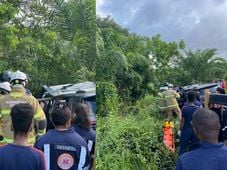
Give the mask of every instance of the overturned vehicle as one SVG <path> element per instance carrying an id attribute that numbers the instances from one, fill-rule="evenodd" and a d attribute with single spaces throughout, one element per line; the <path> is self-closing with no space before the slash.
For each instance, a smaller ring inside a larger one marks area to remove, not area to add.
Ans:
<path id="1" fill-rule="evenodd" d="M 90 112 L 89 116 L 91 124 L 91 128 L 95 129 L 96 127 L 96 86 L 94 82 L 84 81 L 86 82 L 67 84 L 58 85 L 52 86 L 48 86 L 44 85 L 42 90 L 43 90 L 42 98 L 38 99 L 45 112 L 47 119 L 48 124 L 47 126 L 47 130 L 52 129 L 53 129 L 53 126 L 51 121 L 50 120 L 50 115 L 53 110 L 57 107 L 62 104 L 66 105 L 73 111 L 76 104 L 77 103 L 83 103 L 88 105 L 90 109 L 89 108 Z"/>
<path id="2" fill-rule="evenodd" d="M 179 100 L 178 98 L 178 102 L 181 109 L 182 108 L 184 104 L 187 100 L 187 92 L 192 90 L 198 93 L 197 100 L 199 100 L 204 106 L 205 98 L 205 90 L 209 90 L 208 91 L 213 93 L 214 91 L 215 93 L 217 86 L 218 88 L 218 84 L 216 83 L 204 83 L 200 84 L 194 84 L 185 86 L 179 89 L 180 96 L 181 96 Z"/>

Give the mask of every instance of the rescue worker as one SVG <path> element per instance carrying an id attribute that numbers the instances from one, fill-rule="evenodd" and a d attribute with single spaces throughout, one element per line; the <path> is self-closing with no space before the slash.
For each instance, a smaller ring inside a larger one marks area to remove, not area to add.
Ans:
<path id="1" fill-rule="evenodd" d="M 91 161 L 89 166 L 91 170 L 91 168 L 93 164 L 94 157 L 95 151 L 94 153 L 96 138 L 96 133 L 92 128 L 91 130 L 90 125 L 91 123 L 89 119 L 90 109 L 88 105 L 80 103 L 77 103 L 75 106 L 74 111 L 75 115 L 72 121 L 72 127 L 74 128 L 75 132 L 79 134 L 87 143 L 89 147 L 88 146 L 89 153 L 90 151 Z"/>
<path id="2" fill-rule="evenodd" d="M 10 83 L 8 82 L 4 82 L 0 83 L 0 96 L 3 95 L 8 94 L 11 90 Z"/>
<path id="3" fill-rule="evenodd" d="M 180 124 L 180 131 L 182 131 L 177 133 L 180 134 L 180 146 L 179 155 L 183 154 L 183 153 L 187 152 L 188 149 L 191 150 L 195 149 L 199 147 L 199 142 L 193 131 L 193 129 L 191 123 L 193 114 L 199 107 L 194 104 L 195 95 L 194 91 L 189 91 L 187 94 L 187 99 L 188 104 L 182 108 L 182 118 Z"/>
<path id="4" fill-rule="evenodd" d="M 220 127 L 219 119 L 217 115 L 212 111 L 207 109 L 203 109 L 199 108 L 194 113 L 192 119 L 192 123 L 193 129 L 196 135 L 200 141 L 201 147 L 197 149 L 187 153 L 181 155 L 178 159 L 177 163 L 176 170 L 226 170 L 227 168 L 227 164 L 226 160 L 227 156 L 227 147 L 222 144 L 224 143 L 219 143 L 218 140 L 218 136 Z"/>
<path id="5" fill-rule="evenodd" d="M 8 82 L 3 82 L 1 83 L 0 84 L 0 97 L 7 94 L 11 91 L 10 83 Z M 1 127 L 0 129 L 0 141 L 4 140 L 3 139 Z M 2 124 L 2 117 L 0 114 L 0 128 Z M 1 145 L 1 141 L 0 143 Z"/>
<path id="6" fill-rule="evenodd" d="M 160 88 L 161 92 L 159 95 L 160 96 L 159 103 L 159 109 L 164 112 L 167 113 L 168 118 L 171 119 L 173 117 L 173 113 L 175 113 L 178 117 L 180 121 L 181 119 L 181 111 L 179 107 L 178 103 L 176 99 L 179 98 L 180 98 L 180 96 L 177 92 L 172 89 L 173 85 L 171 84 L 165 83 L 163 87 Z"/>
<path id="7" fill-rule="evenodd" d="M 10 72 L 12 71 L 3 71 L 0 76 L 0 81 L 3 82 L 9 82 L 10 81 L 10 77 L 12 73 Z"/>
<path id="8" fill-rule="evenodd" d="M 222 135 L 223 132 L 222 129 L 224 125 L 223 124 L 223 117 L 224 105 L 216 104 L 209 104 L 209 109 L 213 111 L 218 115 L 220 124 L 222 128 L 220 129 L 219 138 L 218 137 L 219 141 L 219 142 L 223 142 Z M 225 94 L 225 90 L 222 88 L 221 87 L 217 87 L 216 90 L 216 94 Z"/>
<path id="9" fill-rule="evenodd" d="M 71 128 L 71 120 L 72 114 L 70 109 L 65 105 L 63 104 L 58 106 L 52 111 L 51 116 L 52 122 L 55 127 L 55 129 L 50 130 L 44 135 L 39 138 L 35 144 L 34 147 L 41 150 L 45 153 L 47 162 L 49 162 L 47 165 L 47 169 L 53 170 L 57 169 L 84 170 L 88 169 L 87 167 L 90 161 L 90 155 L 88 150 L 88 146 L 85 140 Z M 64 155 L 70 155 L 68 156 L 62 156 Z M 65 160 L 68 160 L 65 164 Z"/>
<path id="10" fill-rule="evenodd" d="M 0 147 L 0 169 L 3 170 L 46 170 L 45 159 L 44 154 L 41 152 L 31 147 L 28 147 L 28 136 L 31 129 L 31 125 L 33 120 L 34 114 L 34 110 L 30 104 L 18 104 L 13 107 L 12 107 L 11 111 L 10 116 L 12 120 L 12 127 L 14 134 L 14 139 L 13 144 L 9 144 L 2 147 Z"/>
<path id="11" fill-rule="evenodd" d="M 34 119 L 32 127 L 33 127 L 32 130 L 29 135 L 28 142 L 30 144 L 34 144 L 37 136 L 39 136 L 45 133 L 46 127 L 46 118 L 44 113 L 39 103 L 35 97 L 31 95 L 27 95 L 26 92 L 25 86 L 27 79 L 27 77 L 25 73 L 19 71 L 15 71 L 17 72 L 12 73 L 10 83 L 11 81 L 12 88 L 11 93 L 5 95 L 0 98 L 0 115 L 3 119 L 3 123 L 0 127 L 2 131 L 4 139 L 3 138 L 3 143 L 12 143 L 13 139 L 13 132 L 11 128 L 10 110 L 15 104 L 24 103 L 28 103 L 32 105 L 35 111 Z"/>

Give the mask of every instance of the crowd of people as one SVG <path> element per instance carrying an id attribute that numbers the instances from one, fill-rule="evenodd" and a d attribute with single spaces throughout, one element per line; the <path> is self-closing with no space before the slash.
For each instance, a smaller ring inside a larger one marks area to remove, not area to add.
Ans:
<path id="1" fill-rule="evenodd" d="M 88 105 L 80 103 L 77 103 L 74 110 L 70 110 L 66 104 L 59 105 L 54 108 L 51 114 L 50 119 L 54 126 L 54 128 L 46 132 L 47 123 L 45 114 L 37 99 L 33 96 L 31 92 L 25 88 L 28 82 L 27 75 L 20 71 L 16 71 L 9 74 L 3 74 L 0 85 L 0 167 L 1 170 L 16 170 L 20 169 L 27 170 L 40 170 L 75 169 L 94 169 L 94 161 L 96 134 L 94 130 L 90 129 L 89 112 L 90 111 Z"/>
<path id="2" fill-rule="evenodd" d="M 200 97 L 198 91 L 192 89 L 187 92 L 186 97 L 187 100 L 179 107 L 179 105 L 175 105 L 174 107 L 168 107 L 168 102 L 164 102 L 167 103 L 165 109 L 168 119 L 170 119 L 169 114 L 173 114 L 177 109 L 177 115 L 179 115 L 179 108 L 180 110 L 180 114 L 179 118 L 180 124 L 178 134 L 180 137 L 179 153 L 179 157 L 176 166 L 176 170 L 223 170 L 227 169 L 227 165 L 225 160 L 227 156 L 227 147 L 222 143 L 226 140 L 223 136 L 223 127 L 225 127 L 223 115 L 225 111 L 225 107 L 224 105 L 209 103 L 209 97 L 205 107 L 204 102 L 200 101 Z M 161 94 L 160 96 L 164 95 L 164 100 L 170 100 L 172 104 L 177 102 L 177 95 L 173 95 L 173 91 L 172 86 L 165 85 L 166 88 L 160 88 Z M 213 93 L 224 95 L 226 90 L 220 85 L 215 88 L 215 91 L 208 91 L 206 95 Z"/>
<path id="3" fill-rule="evenodd" d="M 46 115 L 43 110 L 38 101 L 26 87 L 28 82 L 27 75 L 19 70 L 15 72 L 6 72 L 1 76 L 0 89 L 0 170 L 16 170 L 20 169 L 27 170 L 38 170 L 83 169 L 87 170 L 94 169 L 95 159 L 96 132 L 90 128 L 89 114 L 90 110 L 88 105 L 78 102 L 72 111 L 66 104 L 57 105 L 52 111 L 49 118 L 55 128 L 46 132 L 47 122 Z M 227 157 L 227 147 L 223 143 L 223 127 L 226 127 L 223 118 L 223 113 L 225 110 L 225 106 L 218 104 L 209 103 L 204 109 L 204 103 L 200 101 L 199 93 L 195 90 L 188 90 L 186 97 L 187 100 L 180 107 L 177 101 L 180 97 L 179 93 L 173 89 L 173 85 L 169 84 L 165 84 L 160 90 L 160 95 L 159 108 L 166 113 L 167 119 L 172 119 L 174 113 L 176 114 L 180 123 L 178 134 L 180 136 L 179 157 L 176 166 L 176 170 L 227 170 L 227 165 L 225 160 Z M 217 86 L 215 93 L 225 95 L 225 89 L 219 86 Z"/>

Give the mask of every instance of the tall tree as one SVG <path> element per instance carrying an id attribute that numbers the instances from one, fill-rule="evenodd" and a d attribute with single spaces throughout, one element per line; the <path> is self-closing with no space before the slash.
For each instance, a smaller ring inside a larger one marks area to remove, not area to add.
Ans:
<path id="1" fill-rule="evenodd" d="M 226 69 L 227 64 L 225 59 L 217 56 L 216 53 L 216 49 L 207 49 L 203 50 L 198 50 L 194 52 L 190 50 L 186 53 L 185 57 L 182 57 L 180 64 L 179 70 L 178 70 L 180 74 L 178 74 L 179 78 L 179 81 L 183 84 L 195 83 L 202 82 L 210 81 L 213 79 L 223 79 L 225 76 L 227 70 Z"/>

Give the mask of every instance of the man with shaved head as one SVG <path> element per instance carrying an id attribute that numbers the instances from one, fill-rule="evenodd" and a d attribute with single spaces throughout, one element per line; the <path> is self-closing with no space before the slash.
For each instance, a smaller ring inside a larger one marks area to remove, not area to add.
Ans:
<path id="1" fill-rule="evenodd" d="M 218 140 L 219 130 L 221 126 L 220 125 L 219 119 L 218 115 L 214 112 L 210 110 L 206 109 L 197 109 L 194 113 L 192 119 L 193 130 L 200 141 L 201 142 L 201 146 L 200 148 L 187 153 L 181 155 L 178 160 L 176 169 L 179 170 L 227 170 L 227 147 L 222 144 L 224 143 L 219 143 Z"/>

